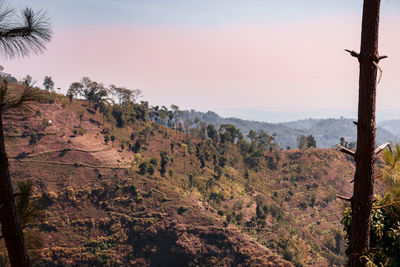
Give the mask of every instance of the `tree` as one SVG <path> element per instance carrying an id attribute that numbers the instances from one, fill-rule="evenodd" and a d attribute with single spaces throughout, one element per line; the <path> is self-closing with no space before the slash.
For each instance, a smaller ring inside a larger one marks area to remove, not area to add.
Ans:
<path id="1" fill-rule="evenodd" d="M 18 94 L 11 97 L 8 91 L 8 85 L 6 81 L 1 81 L 0 88 L 0 208 L 0 220 L 2 228 L 2 234 L 5 240 L 6 245 L 11 265 L 17 267 L 31 266 L 24 239 L 16 206 L 14 201 L 13 190 L 8 168 L 8 161 L 5 149 L 3 132 L 2 115 L 7 109 L 25 108 L 28 102 L 37 100 L 42 97 L 35 89 L 28 87 Z M 10 8 L 9 10 L 4 4 L 0 6 L 0 53 L 5 58 L 12 58 L 16 56 L 27 56 L 31 53 L 38 53 L 44 51 L 46 43 L 51 40 L 52 33 L 48 18 L 44 12 L 35 13 L 31 8 L 25 8 L 19 18 Z"/>
<path id="2" fill-rule="evenodd" d="M 375 112 L 377 77 L 377 72 L 379 61 L 387 56 L 379 56 L 378 51 L 379 16 L 380 10 L 380 0 L 364 0 L 362 22 L 360 54 L 354 51 L 347 50 L 350 54 L 358 59 L 360 71 L 359 82 L 359 97 L 358 110 L 357 133 L 357 145 L 356 152 L 351 152 L 355 158 L 356 168 L 354 182 L 353 196 L 348 200 L 351 202 L 352 216 L 349 252 L 349 264 L 351 267 L 356 266 L 365 266 L 367 262 L 366 256 L 370 250 L 370 218 L 373 201 L 375 168 L 376 155 L 375 148 L 376 123 L 375 120 Z"/>
<path id="3" fill-rule="evenodd" d="M 317 147 L 316 142 L 316 141 L 313 135 L 308 135 L 307 138 L 307 147 L 309 148 L 313 147 L 315 148 Z"/>
<path id="4" fill-rule="evenodd" d="M 74 95 L 76 99 L 78 95 L 83 95 L 83 84 L 79 82 L 73 82 L 69 87 L 69 88 L 67 92 L 67 96 L 69 96 L 70 100 L 70 102 L 72 102 L 72 98 Z"/>
<path id="5" fill-rule="evenodd" d="M 166 170 L 167 166 L 168 165 L 170 161 L 170 157 L 166 154 L 168 153 L 164 151 L 161 151 L 160 154 L 161 159 L 160 166 L 160 173 L 162 177 L 165 177 Z"/>
<path id="6" fill-rule="evenodd" d="M 32 77 L 29 75 L 26 76 L 26 77 L 22 79 L 22 83 L 27 86 L 31 85 L 32 83 Z"/>
<path id="7" fill-rule="evenodd" d="M 306 149 L 308 146 L 308 140 L 307 136 L 303 135 L 302 135 L 297 138 L 298 148 L 301 149 Z"/>
<path id="8" fill-rule="evenodd" d="M 207 126 L 207 136 L 212 140 L 214 144 L 217 144 L 218 140 L 218 133 L 216 129 L 215 130 L 215 126 L 210 124 L 210 125 Z"/>
<path id="9" fill-rule="evenodd" d="M 250 130 L 247 136 L 250 140 L 251 143 L 256 141 L 257 137 L 257 134 L 254 130 Z"/>
<path id="10" fill-rule="evenodd" d="M 116 138 L 115 135 L 111 135 L 110 137 L 111 143 L 112 141 L 112 147 L 114 143 Z"/>
<path id="11" fill-rule="evenodd" d="M 145 162 L 140 163 L 139 168 L 139 172 L 141 175 L 145 175 L 147 172 L 148 167 L 148 163 L 144 161 Z"/>
<path id="12" fill-rule="evenodd" d="M 175 124 L 176 136 L 178 133 L 178 122 L 180 117 L 182 113 L 182 112 L 177 105 L 172 104 L 171 107 L 172 112 L 173 116 L 175 119 Z M 172 118 L 171 119 L 172 121 Z"/>
<path id="13" fill-rule="evenodd" d="M 50 76 L 45 76 L 43 83 L 43 85 L 46 91 L 50 92 L 50 91 L 54 90 L 54 82 Z"/>
<path id="14" fill-rule="evenodd" d="M 340 141 L 340 146 L 342 146 L 346 148 L 347 148 L 348 143 L 343 136 L 342 138 L 341 136 Z"/>
<path id="15" fill-rule="evenodd" d="M 185 118 L 184 123 L 184 127 L 187 135 L 187 139 L 189 136 L 189 130 L 192 125 L 193 125 L 193 121 L 189 118 Z"/>

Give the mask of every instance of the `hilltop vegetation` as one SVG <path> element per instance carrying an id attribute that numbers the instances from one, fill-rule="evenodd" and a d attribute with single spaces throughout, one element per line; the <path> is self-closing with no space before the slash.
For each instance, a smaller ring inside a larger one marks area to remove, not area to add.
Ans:
<path id="1" fill-rule="evenodd" d="M 280 150 L 271 135 L 264 132 L 253 132 L 246 141 L 240 130 L 230 124 L 217 128 L 197 120 L 196 127 L 175 126 L 174 111 L 165 110 L 167 116 L 155 114 L 147 102 L 136 103 L 132 101 L 106 105 L 109 111 L 100 111 L 95 102 L 73 99 L 49 92 L 49 101 L 35 106 L 33 115 L 11 112 L 5 115 L 6 144 L 11 163 L 11 174 L 15 182 L 31 180 L 33 184 L 33 198 L 43 203 L 45 216 L 41 222 L 29 226 L 43 233 L 42 249 L 31 251 L 37 266 L 58 266 L 82 264 L 88 266 L 117 263 L 141 266 L 162 263 L 166 266 L 185 265 L 238 265 L 271 266 L 292 264 L 297 266 L 345 264 L 344 239 L 340 224 L 341 203 L 335 200 L 336 194 L 348 195 L 354 168 L 353 161 L 333 150 L 326 149 Z M 180 110 L 175 106 L 175 115 Z"/>

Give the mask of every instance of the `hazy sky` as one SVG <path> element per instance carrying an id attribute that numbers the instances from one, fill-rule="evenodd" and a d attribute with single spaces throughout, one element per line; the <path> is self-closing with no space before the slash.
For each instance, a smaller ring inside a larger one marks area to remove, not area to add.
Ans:
<path id="1" fill-rule="evenodd" d="M 54 29 L 54 38 L 43 55 L 3 62 L 6 71 L 20 78 L 30 73 L 41 85 L 44 75 L 52 75 L 57 87 L 67 90 L 69 84 L 85 75 L 103 83 L 142 89 L 145 97 L 152 105 L 169 105 L 173 103 L 184 109 L 212 110 L 225 116 L 238 116 L 244 118 L 271 121 L 287 120 L 309 117 L 356 116 L 358 85 L 358 62 L 342 50 L 345 48 L 359 50 L 362 0 L 201 0 L 12 0 L 9 4 L 20 8 L 28 6 L 37 10 L 42 9 L 49 13 Z M 380 43 L 381 54 L 386 54 L 390 57 L 382 62 L 383 77 L 378 89 L 378 118 L 400 118 L 400 29 L 400 0 L 382 0 Z"/>

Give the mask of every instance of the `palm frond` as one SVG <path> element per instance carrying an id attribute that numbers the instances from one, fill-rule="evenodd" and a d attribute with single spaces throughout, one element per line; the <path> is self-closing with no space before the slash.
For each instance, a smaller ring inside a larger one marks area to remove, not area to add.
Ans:
<path id="1" fill-rule="evenodd" d="M 16 202 L 20 218 L 22 228 L 33 226 L 41 220 L 43 213 L 42 206 L 39 200 L 35 199 L 32 199 L 32 181 L 24 181 L 19 183 L 18 184 L 18 196 Z"/>
<path id="2" fill-rule="evenodd" d="M 5 81 L 0 81 L 0 111 L 3 111 L 11 109 L 18 109 L 24 111 L 31 111 L 30 105 L 34 102 L 40 102 L 46 100 L 46 95 L 40 90 L 29 85 L 25 85 L 22 89 L 19 87 L 9 88 L 9 84 Z"/>
<path id="3" fill-rule="evenodd" d="M 19 16 L 15 13 L 15 11 L 7 7 L 3 0 L 0 3 L 0 52 L 3 58 L 11 58 L 17 56 L 27 56 L 31 52 L 37 54 L 45 50 L 45 43 L 50 41 L 52 36 L 52 31 L 50 25 L 49 19 L 46 13 L 42 11 L 36 12 L 29 8 L 25 8 Z"/>

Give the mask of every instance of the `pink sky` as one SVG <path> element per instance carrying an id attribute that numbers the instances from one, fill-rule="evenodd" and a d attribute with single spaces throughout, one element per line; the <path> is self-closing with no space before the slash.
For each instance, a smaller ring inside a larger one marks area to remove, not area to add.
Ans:
<path id="1" fill-rule="evenodd" d="M 360 30 L 359 18 L 339 19 L 333 17 L 294 23 L 221 27 L 189 27 L 131 26 L 89 27 L 78 29 L 56 29 L 53 40 L 45 54 L 24 59 L 15 59 L 4 63 L 5 71 L 13 74 L 19 79 L 29 73 L 41 85 L 44 75 L 51 75 L 58 87 L 65 91 L 70 83 L 79 80 L 83 75 L 104 83 L 142 89 L 146 100 L 155 105 L 169 105 L 174 103 L 185 109 L 209 110 L 240 109 L 280 110 L 345 109 L 355 109 L 357 104 L 358 78 L 358 65 L 356 60 L 345 53 L 344 48 L 359 50 Z M 389 56 L 381 65 L 383 72 L 383 77 L 378 89 L 378 108 L 397 108 L 400 99 L 399 80 L 400 44 L 399 17 L 382 17 L 380 41 L 380 52 Z"/>

